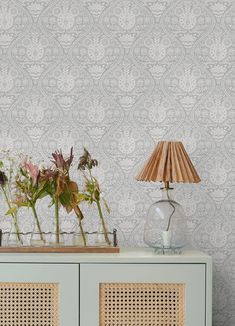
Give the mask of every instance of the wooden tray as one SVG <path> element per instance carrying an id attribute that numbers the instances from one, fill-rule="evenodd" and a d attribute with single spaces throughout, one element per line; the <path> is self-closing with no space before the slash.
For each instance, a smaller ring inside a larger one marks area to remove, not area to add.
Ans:
<path id="1" fill-rule="evenodd" d="M 10 247 L 0 247 L 0 253 L 119 253 L 121 248 L 117 247 L 101 247 L 89 246 L 85 247 L 71 246 L 51 247 L 47 246 L 38 247 L 28 246 L 16 247 L 12 247 L 8 246 Z"/>

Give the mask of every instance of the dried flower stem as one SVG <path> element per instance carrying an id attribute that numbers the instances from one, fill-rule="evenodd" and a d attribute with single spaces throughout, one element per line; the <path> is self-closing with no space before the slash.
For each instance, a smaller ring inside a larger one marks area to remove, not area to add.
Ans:
<path id="1" fill-rule="evenodd" d="M 60 240 L 60 233 L 59 218 L 59 201 L 57 196 L 55 196 L 55 210 L 56 226 L 56 243 L 59 244 Z"/>
<path id="2" fill-rule="evenodd" d="M 10 215 L 12 216 L 15 229 L 17 236 L 18 239 L 21 244 L 23 244 L 23 242 L 20 236 L 20 231 L 18 223 L 16 214 L 12 213 Z M 9 209 L 11 209 L 12 208 L 6 191 L 4 187 L 5 186 L 2 186 L 2 190 L 6 201 Z"/>
<path id="3" fill-rule="evenodd" d="M 111 243 L 108 236 L 107 230 L 104 219 L 101 206 L 100 204 L 100 200 L 98 199 L 96 199 L 94 200 L 97 206 L 100 219 L 101 219 L 102 226 L 104 234 L 104 236 L 105 240 L 108 245 L 111 245 Z M 91 172 L 91 170 L 88 166 L 89 175 L 92 182 L 93 186 L 95 185 L 95 182 Z M 85 177 L 86 179 L 86 177 L 85 173 L 83 173 Z"/>
<path id="4" fill-rule="evenodd" d="M 43 241 L 44 241 L 42 232 L 41 227 L 39 222 L 39 218 L 38 218 L 35 206 L 36 205 L 31 203 L 30 207 L 31 207 L 34 217 L 36 221 L 37 227 L 40 235 L 40 239 Z"/>
<path id="5" fill-rule="evenodd" d="M 78 170 L 80 170 L 83 174 L 86 184 L 86 189 L 88 193 L 88 197 L 87 199 L 90 203 L 91 205 L 94 201 L 96 203 L 98 210 L 99 216 L 101 220 L 104 236 L 105 240 L 108 245 L 111 245 L 111 241 L 109 239 L 107 230 L 104 219 L 100 202 L 100 193 L 101 193 L 98 182 L 93 176 L 91 172 L 92 168 L 98 166 L 98 162 L 96 159 L 92 159 L 92 158 L 89 152 L 84 148 L 84 154 L 80 158 L 78 166 Z"/>
<path id="6" fill-rule="evenodd" d="M 82 225 L 82 219 L 80 214 L 76 213 L 77 219 L 78 217 L 79 225 L 79 226 L 81 233 L 84 245 L 85 246 L 87 245 L 85 233 Z"/>
<path id="7" fill-rule="evenodd" d="M 98 211 L 101 221 L 104 234 L 104 236 L 105 240 L 108 245 L 111 245 L 111 241 L 109 240 L 108 233 L 105 223 L 103 215 L 102 210 L 100 203 L 100 200 L 98 199 L 95 200 L 98 210 Z M 91 170 L 92 169 L 88 168 L 90 177 L 93 184 L 93 185 L 95 184 L 94 179 L 92 175 Z"/>
<path id="8" fill-rule="evenodd" d="M 98 199 L 96 202 L 99 214 L 102 224 L 103 232 L 104 232 L 104 236 L 105 240 L 108 245 L 111 245 L 111 241 L 109 239 L 107 230 L 104 219 L 102 212 L 101 205 L 100 206 L 100 202 Z"/>

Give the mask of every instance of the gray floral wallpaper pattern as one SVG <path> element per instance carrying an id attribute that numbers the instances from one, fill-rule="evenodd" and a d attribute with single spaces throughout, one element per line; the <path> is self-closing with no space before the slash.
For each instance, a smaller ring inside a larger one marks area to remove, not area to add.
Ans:
<path id="1" fill-rule="evenodd" d="M 0 149 L 11 149 L 15 153 L 22 152 L 29 153 L 38 159 L 47 161 L 50 154 L 54 149 L 61 148 L 67 152 L 72 145 L 79 156 L 84 145 L 101 161 L 101 167 L 96 171 L 112 210 L 109 224 L 118 228 L 119 241 L 122 246 L 144 246 L 142 237 L 147 208 L 160 194 L 158 185 L 139 184 L 133 179 L 158 140 L 177 139 L 182 140 L 202 179 L 199 185 L 175 185 L 176 197 L 184 206 L 188 219 L 189 235 L 193 245 L 213 255 L 214 265 L 214 305 L 213 314 L 214 326 L 235 326 L 235 208 L 235 160 L 234 60 L 235 4 L 232 0 L 45 0 L 0 0 Z M 45 202 L 39 209 L 45 228 L 49 227 L 52 213 Z M 24 211 L 21 217 L 25 229 L 30 228 L 30 220 Z M 94 228 L 93 212 L 89 210 L 87 228 Z M 9 218 L 2 216 L 1 227 L 8 228 Z"/>

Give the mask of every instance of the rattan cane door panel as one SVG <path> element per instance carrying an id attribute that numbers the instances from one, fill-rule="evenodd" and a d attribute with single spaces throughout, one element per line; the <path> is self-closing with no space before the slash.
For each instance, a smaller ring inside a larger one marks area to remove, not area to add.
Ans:
<path id="1" fill-rule="evenodd" d="M 0 263 L 0 326 L 79 326 L 79 265 L 75 264 L 21 263 L 23 264 L 11 263 Z"/>
<path id="2" fill-rule="evenodd" d="M 171 283 L 167 284 L 159 283 L 100 283 L 100 326 L 134 326 L 154 326 L 158 325 L 165 326 L 185 326 L 185 284 L 181 284 Z"/>
<path id="3" fill-rule="evenodd" d="M 81 306 L 80 314 L 81 326 L 177 326 L 205 326 L 205 264 L 131 264 L 105 263 L 103 264 L 81 264 L 80 271 L 80 293 L 81 297 L 80 308 Z"/>
<path id="4" fill-rule="evenodd" d="M 17 326 L 21 325 L 34 326 L 59 326 L 59 283 L 0 283 L 0 324 L 6 326 Z"/>

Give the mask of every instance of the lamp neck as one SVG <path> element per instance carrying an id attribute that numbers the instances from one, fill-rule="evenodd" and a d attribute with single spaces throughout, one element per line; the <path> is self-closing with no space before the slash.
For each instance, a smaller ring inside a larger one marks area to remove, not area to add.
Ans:
<path id="1" fill-rule="evenodd" d="M 164 186 L 159 189 L 164 190 L 162 189 L 169 191 L 167 190 L 172 190 L 175 188 L 171 187 L 170 186 L 170 182 L 168 181 L 164 181 Z"/>
<path id="2" fill-rule="evenodd" d="M 173 199 L 172 198 L 173 195 L 172 190 L 174 189 L 170 188 L 168 189 L 166 188 L 161 188 L 162 194 L 162 198 L 160 199 L 165 200 Z"/>
<path id="3" fill-rule="evenodd" d="M 162 200 L 170 200 L 172 196 L 172 192 L 173 188 L 169 186 L 171 185 L 170 184 L 167 180 L 167 182 L 164 182 L 164 187 L 161 188 L 162 192 Z"/>
<path id="4" fill-rule="evenodd" d="M 165 181 L 164 183 L 166 191 L 167 190 L 171 189 L 170 188 L 170 184 L 169 181 Z"/>

